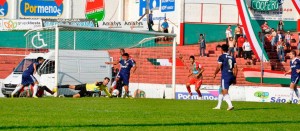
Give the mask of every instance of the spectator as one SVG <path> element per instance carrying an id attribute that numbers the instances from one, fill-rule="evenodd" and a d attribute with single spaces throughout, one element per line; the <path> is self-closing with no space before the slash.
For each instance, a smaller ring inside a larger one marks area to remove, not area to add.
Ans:
<path id="1" fill-rule="evenodd" d="M 169 23 L 168 25 L 167 19 L 165 19 L 161 26 L 163 29 L 164 34 L 165 33 L 169 33 L 168 29 L 169 27 Z"/>
<path id="2" fill-rule="evenodd" d="M 258 32 L 258 35 L 261 42 L 262 42 L 262 37 L 263 39 L 262 32 Z"/>
<path id="3" fill-rule="evenodd" d="M 232 37 L 232 32 L 231 25 L 228 25 L 228 27 L 225 32 L 226 36 L 226 44 L 228 45 L 229 38 Z"/>
<path id="4" fill-rule="evenodd" d="M 276 39 L 277 33 L 276 32 L 272 27 L 271 31 L 272 41 L 271 39 L 272 52 L 274 51 L 274 47 L 276 43 Z"/>
<path id="5" fill-rule="evenodd" d="M 206 42 L 204 37 L 203 34 L 200 34 L 199 41 L 198 42 L 200 45 L 200 57 L 204 56 L 203 57 L 205 56 Z"/>
<path id="6" fill-rule="evenodd" d="M 165 33 L 169 33 L 168 29 L 169 27 L 169 23 L 168 25 L 167 19 L 165 19 L 161 26 L 163 29 L 164 34 Z M 164 39 L 166 42 L 167 38 L 167 37 L 165 37 Z"/>
<path id="7" fill-rule="evenodd" d="M 154 24 L 153 19 L 153 11 L 150 11 L 149 18 L 148 27 L 149 31 L 153 31 L 153 28 L 152 28 Z"/>
<path id="8" fill-rule="evenodd" d="M 245 39 L 246 37 L 246 31 L 245 33 L 244 28 L 241 24 L 240 27 L 240 29 L 242 34 Z"/>
<path id="9" fill-rule="evenodd" d="M 286 45 L 287 51 L 290 51 L 291 49 L 291 36 L 290 31 L 287 31 L 287 33 L 284 38 L 285 38 Z"/>
<path id="10" fill-rule="evenodd" d="M 280 39 L 277 45 L 277 51 L 278 57 L 280 62 L 285 63 L 284 60 L 285 62 L 284 48 L 284 43 L 285 45 L 284 40 L 285 39 L 280 38 Z"/>
<path id="11" fill-rule="evenodd" d="M 247 61 L 246 65 L 250 65 L 253 64 L 252 57 L 252 50 L 250 44 L 246 38 L 245 41 L 246 42 L 244 42 L 242 47 L 244 51 L 245 55 L 244 53 L 244 57 Z"/>
<path id="12" fill-rule="evenodd" d="M 244 56 L 243 49 L 243 45 L 245 41 L 245 38 L 242 36 L 241 35 L 238 39 L 238 43 L 237 41 L 238 45 L 237 44 L 238 48 L 238 53 L 237 57 L 239 58 L 243 58 Z"/>
<path id="13" fill-rule="evenodd" d="M 270 31 L 270 29 L 266 20 L 262 26 L 261 24 L 262 36 L 262 43 L 265 44 L 265 35 L 269 33 Z"/>
<path id="14" fill-rule="evenodd" d="M 277 31 L 277 34 L 275 39 L 275 43 L 276 43 L 280 42 L 280 38 L 281 39 L 285 40 L 282 38 L 282 35 L 280 31 Z"/>
<path id="15" fill-rule="evenodd" d="M 235 35 L 235 40 L 236 42 L 238 38 L 242 35 L 243 35 L 242 30 L 239 24 L 238 23 L 236 28 L 235 29 L 235 33 L 234 31 Z"/>
<path id="16" fill-rule="evenodd" d="M 230 54 L 233 58 L 234 56 L 234 54 L 235 42 L 231 36 L 229 39 L 229 56 Z"/>
<path id="17" fill-rule="evenodd" d="M 277 27 L 277 31 L 283 32 L 284 30 L 284 24 L 282 20 L 280 20 Z"/>

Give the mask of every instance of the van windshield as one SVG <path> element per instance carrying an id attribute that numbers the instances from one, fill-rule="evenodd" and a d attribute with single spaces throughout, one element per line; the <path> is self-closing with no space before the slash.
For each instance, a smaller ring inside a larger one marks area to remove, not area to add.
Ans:
<path id="1" fill-rule="evenodd" d="M 27 67 L 34 62 L 38 61 L 35 59 L 23 59 L 19 64 L 17 67 L 16 69 L 15 67 L 14 73 L 23 73 L 24 69 L 25 71 Z"/>

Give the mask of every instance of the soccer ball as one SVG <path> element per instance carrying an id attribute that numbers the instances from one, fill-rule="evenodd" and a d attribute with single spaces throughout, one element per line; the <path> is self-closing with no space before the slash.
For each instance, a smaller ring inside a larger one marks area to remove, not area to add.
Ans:
<path id="1" fill-rule="evenodd" d="M 119 90 L 115 89 L 114 91 L 113 89 L 112 96 L 117 97 L 119 94 Z"/>

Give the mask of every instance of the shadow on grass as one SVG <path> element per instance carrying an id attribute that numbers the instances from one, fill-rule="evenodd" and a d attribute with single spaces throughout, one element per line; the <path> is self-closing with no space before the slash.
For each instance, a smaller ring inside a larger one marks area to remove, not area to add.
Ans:
<path id="1" fill-rule="evenodd" d="M 237 111 L 242 110 L 240 111 L 245 110 L 275 110 L 280 108 L 238 108 L 240 109 L 235 109 L 235 111 Z"/>
<path id="2" fill-rule="evenodd" d="M 7 130 L 12 129 L 10 130 L 21 129 L 38 129 L 57 128 L 98 128 L 103 127 L 101 128 L 110 127 L 158 127 L 177 126 L 196 126 L 215 125 L 246 125 L 265 124 L 263 125 L 270 124 L 300 124 L 300 121 L 266 121 L 262 122 L 208 122 L 182 123 L 170 123 L 162 124 L 164 123 L 144 124 L 103 124 L 99 124 L 81 125 L 70 125 L 60 126 L 56 125 L 42 126 L 5 126 L 1 127 L 0 125 L 0 130 Z"/>

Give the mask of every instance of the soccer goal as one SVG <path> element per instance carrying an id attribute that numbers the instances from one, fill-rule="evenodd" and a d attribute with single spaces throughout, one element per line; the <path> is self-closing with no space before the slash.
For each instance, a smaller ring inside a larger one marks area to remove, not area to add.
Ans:
<path id="1" fill-rule="evenodd" d="M 160 33 L 156 32 L 123 30 L 119 29 L 105 29 L 81 27 L 62 25 L 59 26 L 44 28 L 29 31 L 25 34 L 27 51 L 33 53 L 43 53 L 46 60 L 39 69 L 40 77 L 40 85 L 44 86 L 53 87 L 58 85 L 92 83 L 96 81 L 101 81 L 106 77 L 111 78 L 113 83 L 115 76 L 121 68 L 118 64 L 113 66 L 105 64 L 104 62 L 119 61 L 121 56 L 120 49 L 124 49 L 126 53 L 130 54 L 130 58 L 135 61 L 137 68 L 135 72 L 131 72 L 129 88 L 130 95 L 134 97 L 159 98 L 175 98 L 175 93 L 176 47 L 176 35 L 174 34 Z"/>

